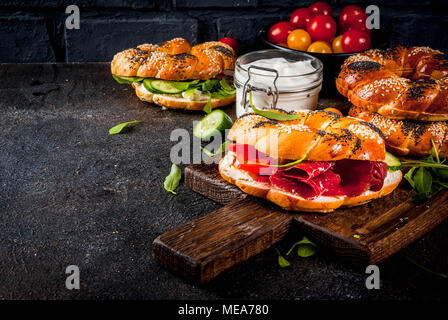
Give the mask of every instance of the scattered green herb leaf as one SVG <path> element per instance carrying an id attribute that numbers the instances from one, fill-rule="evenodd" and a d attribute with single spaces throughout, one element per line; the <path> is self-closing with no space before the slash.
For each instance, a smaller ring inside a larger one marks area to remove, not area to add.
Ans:
<path id="1" fill-rule="evenodd" d="M 164 185 L 165 190 L 172 193 L 172 194 L 176 194 L 175 190 L 179 184 L 179 183 L 181 179 L 181 171 L 179 167 L 175 164 L 172 164 L 171 169 L 169 175 L 165 178 Z"/>
<path id="2" fill-rule="evenodd" d="M 427 272 L 441 277 L 446 279 L 447 277 L 448 279 L 448 275 L 446 274 L 441 273 L 437 272 L 434 271 L 416 262 L 415 260 L 408 256 L 405 256 L 407 260 L 408 260 L 416 266 L 422 269 Z"/>
<path id="3" fill-rule="evenodd" d="M 112 135 L 118 134 L 121 133 L 124 128 L 129 124 L 142 122 L 144 121 L 130 121 L 128 122 L 122 123 L 115 126 L 109 129 L 109 134 Z"/>
<path id="4" fill-rule="evenodd" d="M 291 248 L 285 255 L 289 255 L 293 249 L 297 246 L 298 246 L 297 253 L 299 257 L 305 258 L 314 255 L 316 251 L 317 246 L 307 238 L 304 236 L 301 241 L 295 243 Z"/>
<path id="5" fill-rule="evenodd" d="M 276 250 L 278 254 L 278 262 L 281 268 L 282 266 L 282 268 L 290 266 L 290 262 L 282 256 L 277 248 L 276 249 Z"/>
<path id="6" fill-rule="evenodd" d="M 271 120 L 283 121 L 294 120 L 298 119 L 300 117 L 299 115 L 291 114 L 287 114 L 266 110 L 262 110 L 258 109 L 253 105 L 252 100 L 252 92 L 250 92 L 249 97 L 250 106 L 255 113 Z"/>
<path id="7" fill-rule="evenodd" d="M 356 234 L 352 236 L 354 237 L 352 238 L 360 239 L 360 235 Z"/>

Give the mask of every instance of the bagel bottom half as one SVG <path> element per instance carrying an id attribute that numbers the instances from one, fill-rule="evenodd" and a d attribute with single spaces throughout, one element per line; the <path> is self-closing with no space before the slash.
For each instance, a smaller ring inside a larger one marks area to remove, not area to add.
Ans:
<path id="1" fill-rule="evenodd" d="M 156 104 L 163 107 L 168 108 L 175 109 L 198 110 L 198 111 L 203 110 L 209 99 L 193 100 L 187 99 L 182 97 L 178 95 L 162 94 L 155 94 L 148 91 L 144 88 L 143 84 L 137 82 L 133 82 L 132 86 L 135 90 L 136 94 L 140 100 Z M 211 104 L 211 109 L 227 105 L 235 101 L 235 96 L 231 97 L 218 99 L 212 99 Z"/>
<path id="2" fill-rule="evenodd" d="M 313 200 L 307 200 L 295 194 L 277 188 L 269 184 L 256 181 L 253 177 L 250 172 L 236 168 L 233 164 L 234 157 L 233 153 L 228 152 L 219 164 L 219 171 L 222 177 L 227 181 L 237 186 L 244 192 L 250 195 L 266 199 L 276 204 L 286 210 L 294 211 L 317 212 L 330 212 L 340 207 L 347 207 L 360 205 L 377 198 L 385 196 L 393 191 L 399 184 L 402 178 L 402 174 L 400 170 L 394 171 L 389 171 L 385 179 L 383 188 L 376 192 L 368 190 L 356 197 L 338 196 L 320 196 Z"/>

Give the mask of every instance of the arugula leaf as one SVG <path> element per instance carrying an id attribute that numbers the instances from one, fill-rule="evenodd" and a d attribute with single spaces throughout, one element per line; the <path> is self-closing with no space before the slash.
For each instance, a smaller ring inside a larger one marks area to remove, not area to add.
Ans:
<path id="1" fill-rule="evenodd" d="M 448 183 L 442 182 L 437 180 L 433 180 L 433 183 L 435 183 L 445 188 L 448 188 Z"/>
<path id="2" fill-rule="evenodd" d="M 298 119 L 300 117 L 299 115 L 278 113 L 273 111 L 266 110 L 262 110 L 258 109 L 253 105 L 252 100 L 252 92 L 250 92 L 249 99 L 250 105 L 252 109 L 255 113 L 271 120 L 283 121 L 294 120 Z"/>
<path id="3" fill-rule="evenodd" d="M 282 266 L 282 268 L 290 266 L 290 262 L 280 254 L 279 250 L 276 247 L 276 250 L 278 254 L 278 262 L 281 268 Z"/>
<path id="4" fill-rule="evenodd" d="M 416 262 L 415 260 L 408 256 L 405 256 L 407 260 L 414 264 L 416 266 L 429 273 L 439 276 L 443 278 L 448 278 L 448 274 L 445 274 L 437 272 L 434 271 Z"/>
<path id="5" fill-rule="evenodd" d="M 220 83 L 222 90 L 220 90 L 229 94 L 235 94 L 236 90 L 236 89 L 233 85 L 229 85 L 227 81 L 227 77 L 224 77 L 220 80 L 219 85 Z"/>
<path id="6" fill-rule="evenodd" d="M 297 252 L 298 256 L 304 258 L 309 257 L 315 254 L 317 246 L 306 237 L 304 236 L 301 241 L 295 243 L 291 248 L 285 255 L 289 255 L 292 250 L 297 246 L 298 246 Z"/>
<path id="7" fill-rule="evenodd" d="M 109 129 L 109 134 L 112 135 L 118 134 L 121 133 L 124 128 L 129 124 L 142 122 L 144 121 L 130 121 L 128 122 L 122 123 L 115 126 Z"/>
<path id="8" fill-rule="evenodd" d="M 207 149 L 201 147 L 201 149 L 206 155 L 210 157 L 214 156 L 218 154 L 220 154 L 225 151 L 226 147 L 227 147 L 228 141 L 223 142 L 221 145 L 215 153 L 213 153 Z"/>
<path id="9" fill-rule="evenodd" d="M 437 163 L 440 163 L 440 160 L 438 151 L 436 146 L 433 140 L 431 139 L 432 146 L 431 155 L 432 157 L 432 153 L 434 153 L 436 157 Z"/>
<path id="10" fill-rule="evenodd" d="M 292 162 L 280 165 L 269 165 L 273 167 L 283 168 L 287 167 L 294 166 L 301 163 L 304 159 L 305 161 L 306 156 L 302 157 L 302 158 Z"/>
<path id="11" fill-rule="evenodd" d="M 164 188 L 169 192 L 176 195 L 176 192 L 174 191 L 177 187 L 178 186 L 181 179 L 181 171 L 179 167 L 175 164 L 172 164 L 171 169 L 169 175 L 165 178 L 164 183 Z"/>
<path id="12" fill-rule="evenodd" d="M 212 97 L 210 93 L 209 95 L 209 99 L 206 105 L 204 106 L 203 111 L 208 114 L 212 111 Z"/>
<path id="13" fill-rule="evenodd" d="M 415 189 L 417 193 L 412 196 L 413 202 L 423 202 L 433 197 L 444 188 L 448 188 L 448 183 L 444 182 L 448 177 L 448 166 L 442 163 L 446 160 L 441 161 L 435 143 L 431 139 L 432 149 L 429 155 L 419 160 L 411 160 L 402 162 L 404 166 L 410 166 L 411 168 L 404 176 L 411 186 L 411 187 Z M 432 174 L 436 175 L 435 179 Z"/>
<path id="14" fill-rule="evenodd" d="M 416 167 L 412 167 L 404 176 L 404 178 L 408 181 L 412 188 L 415 188 L 415 184 L 413 178 L 414 171 L 418 168 Z"/>
<path id="15" fill-rule="evenodd" d="M 432 179 L 431 173 L 426 169 L 424 167 L 420 167 L 415 174 L 414 179 L 414 187 L 417 191 L 419 193 L 425 194 L 429 195 L 431 193 Z"/>
<path id="16" fill-rule="evenodd" d="M 214 153 L 205 148 L 201 146 L 202 147 L 200 147 L 203 152 L 208 156 L 211 157 L 215 155 Z"/>
<path id="17" fill-rule="evenodd" d="M 209 79 L 202 83 L 201 88 L 204 93 L 213 91 L 214 88 L 219 84 L 219 80 L 217 79 Z"/>

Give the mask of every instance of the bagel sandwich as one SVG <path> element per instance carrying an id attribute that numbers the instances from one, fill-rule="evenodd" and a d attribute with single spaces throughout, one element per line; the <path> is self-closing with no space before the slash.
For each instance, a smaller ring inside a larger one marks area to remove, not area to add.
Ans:
<path id="1" fill-rule="evenodd" d="M 356 206 L 391 193 L 399 184 L 402 178 L 402 172 L 387 165 L 385 146 L 381 131 L 371 124 L 352 117 L 343 117 L 330 111 L 290 112 L 296 116 L 295 120 L 281 121 L 269 119 L 257 114 L 249 113 L 237 119 L 226 137 L 230 140 L 226 154 L 221 160 L 218 167 L 221 175 L 226 181 L 235 185 L 247 194 L 266 199 L 287 210 L 310 212 L 330 212 L 342 206 Z M 280 110 L 274 110 L 278 113 L 287 113 Z"/>
<path id="2" fill-rule="evenodd" d="M 192 46 L 187 40 L 180 38 L 175 38 L 161 45 L 143 44 L 135 48 L 125 50 L 116 54 L 111 63 L 111 71 L 114 78 L 118 83 L 131 84 L 140 100 L 156 104 L 166 108 L 194 110 L 201 110 L 206 107 L 211 109 L 229 104 L 235 101 L 235 89 L 230 75 L 235 67 L 236 54 L 232 47 L 224 43 L 214 41 Z"/>

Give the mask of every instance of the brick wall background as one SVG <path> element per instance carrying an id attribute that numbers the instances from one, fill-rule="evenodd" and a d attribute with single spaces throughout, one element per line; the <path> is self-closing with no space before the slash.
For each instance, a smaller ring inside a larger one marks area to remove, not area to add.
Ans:
<path id="1" fill-rule="evenodd" d="M 294 9 L 311 4 L 315 0 L 134 0 L 13 0 L 0 0 L 0 62 L 66 62 L 89 61 L 110 61 L 114 53 L 144 42 L 159 43 L 174 37 L 184 37 L 194 43 L 221 38 L 227 36 L 236 38 L 240 43 L 242 53 L 261 47 L 256 35 L 261 28 L 280 20 L 287 20 Z M 326 0 L 331 4 L 336 16 L 345 5 L 356 3 L 364 7 L 370 4 L 378 5 L 381 12 L 381 28 L 389 32 L 391 45 L 403 43 L 414 45 L 426 45 L 448 52 L 448 0 L 417 0 L 413 1 L 393 0 Z M 80 8 L 81 20 L 80 29 L 65 29 L 65 7 L 75 3 Z"/>

